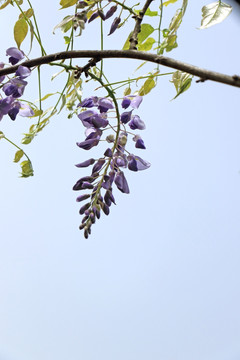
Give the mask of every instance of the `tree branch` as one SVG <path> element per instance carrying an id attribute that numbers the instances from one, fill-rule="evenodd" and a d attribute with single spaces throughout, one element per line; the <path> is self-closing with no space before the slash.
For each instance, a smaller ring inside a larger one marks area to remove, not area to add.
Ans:
<path id="1" fill-rule="evenodd" d="M 140 51 L 130 50 L 81 50 L 77 51 L 66 51 L 48 55 L 23 62 L 21 65 L 31 68 L 39 65 L 51 63 L 51 62 L 65 59 L 82 58 L 92 58 L 96 60 L 94 61 L 99 61 L 104 58 L 121 58 L 134 59 L 141 60 L 158 64 L 178 70 L 191 74 L 200 78 L 201 81 L 209 80 L 233 86 L 240 87 L 240 76 L 236 75 L 231 76 L 216 72 L 208 70 L 183 62 L 167 57 Z M 0 76 L 9 74 L 14 73 L 17 69 L 19 65 L 16 65 L 0 70 Z"/>
<path id="2" fill-rule="evenodd" d="M 141 31 L 141 24 L 144 16 L 148 8 L 153 0 L 147 0 L 142 10 L 140 11 L 138 16 L 134 16 L 136 22 L 135 25 L 131 38 L 129 39 L 130 45 L 129 50 L 137 50 L 138 38 L 138 33 L 142 32 Z"/>

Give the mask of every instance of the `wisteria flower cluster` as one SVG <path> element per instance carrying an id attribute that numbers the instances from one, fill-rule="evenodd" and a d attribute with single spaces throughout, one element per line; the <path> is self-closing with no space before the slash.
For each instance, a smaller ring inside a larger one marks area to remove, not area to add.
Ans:
<path id="1" fill-rule="evenodd" d="M 17 115 L 26 116 L 33 116 L 34 114 L 33 110 L 28 105 L 21 102 L 17 99 L 23 95 L 25 88 L 28 83 L 25 79 L 31 74 L 31 70 L 29 68 L 19 65 L 14 77 L 10 79 L 5 83 L 0 86 L 6 97 L 0 96 L 0 120 L 2 120 L 3 116 L 7 115 L 13 120 L 15 120 Z M 12 48 L 7 49 L 6 54 L 9 58 L 9 62 L 14 65 L 24 58 L 24 53 L 20 50 L 14 47 L 10 47 Z M 0 84 L 5 80 L 5 76 L 0 76 Z M 4 69 L 4 63 L 0 62 L 0 69 Z"/>
<path id="2" fill-rule="evenodd" d="M 85 128 L 85 140 L 77 143 L 77 146 L 85 150 L 89 150 L 98 145 L 100 141 L 105 140 L 108 146 L 102 157 L 97 159 L 91 158 L 76 165 L 79 169 L 92 166 L 92 170 L 90 175 L 80 178 L 73 187 L 73 190 L 79 191 L 86 190 L 87 192 L 77 197 L 76 202 L 88 201 L 80 208 L 79 212 L 83 217 L 82 222 L 79 228 L 84 230 L 84 235 L 87 239 L 91 231 L 91 227 L 100 217 L 102 212 L 108 215 L 112 204 L 116 204 L 113 194 L 113 185 L 115 184 L 120 191 L 127 194 L 130 192 L 129 187 L 123 169 L 127 168 L 132 171 L 144 170 L 150 167 L 150 163 L 131 153 L 126 148 L 129 135 L 133 135 L 133 140 L 136 148 L 141 149 L 146 148 L 143 140 L 140 135 L 134 134 L 131 131 L 145 129 L 145 124 L 138 115 L 133 114 L 134 110 L 138 108 L 142 101 L 142 97 L 137 95 L 129 95 L 122 98 L 121 107 L 125 110 L 121 114 L 117 115 L 116 109 L 112 100 L 108 98 L 101 98 L 94 96 L 84 99 L 79 105 L 82 110 L 78 116 Z M 115 112 L 117 120 L 117 125 L 112 124 L 112 113 Z M 108 130 L 113 131 L 103 139 L 103 135 Z M 130 128 L 130 132 L 126 127 Z"/>

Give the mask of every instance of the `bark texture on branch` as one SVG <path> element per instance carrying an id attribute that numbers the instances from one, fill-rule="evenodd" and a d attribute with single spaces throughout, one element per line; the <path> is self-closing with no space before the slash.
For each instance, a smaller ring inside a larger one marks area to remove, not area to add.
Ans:
<path id="1" fill-rule="evenodd" d="M 135 17 L 135 21 L 136 21 L 134 29 L 131 37 L 129 41 L 130 43 L 129 51 L 130 50 L 137 50 L 138 39 L 138 35 L 141 31 L 141 24 L 144 16 L 148 8 L 153 0 L 147 0 L 143 8 L 139 13 L 139 15 Z"/>
<path id="2" fill-rule="evenodd" d="M 199 77 L 201 81 L 209 80 L 233 86 L 240 87 L 240 76 L 236 75 L 227 75 L 205 69 L 180 61 L 160 55 L 133 50 L 78 50 L 74 51 L 66 51 L 48 55 L 23 62 L 21 65 L 31 68 L 41 65 L 51 63 L 51 62 L 65 59 L 84 58 L 92 58 L 98 61 L 105 58 L 121 58 L 141 60 L 154 63 L 185 72 L 193 75 Z M 0 76 L 10 74 L 15 72 L 19 65 L 16 65 L 0 70 Z"/>

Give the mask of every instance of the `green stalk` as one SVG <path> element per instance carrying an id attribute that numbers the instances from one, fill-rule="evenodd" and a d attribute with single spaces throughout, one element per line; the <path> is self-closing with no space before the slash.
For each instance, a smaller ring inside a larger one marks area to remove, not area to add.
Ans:
<path id="1" fill-rule="evenodd" d="M 19 150 L 23 151 L 23 153 L 26 157 L 31 164 L 31 161 L 27 154 L 24 152 L 25 151 L 9 139 L 4 135 L 2 138 L 3 138 Z"/>
<path id="2" fill-rule="evenodd" d="M 42 44 L 41 38 L 39 30 L 37 23 L 37 21 L 35 15 L 34 10 L 31 4 L 30 0 L 27 0 L 28 3 L 30 7 L 33 11 L 33 17 L 36 29 L 40 43 L 39 43 L 41 47 L 42 55 L 42 56 L 46 55 L 46 52 L 43 47 Z"/>

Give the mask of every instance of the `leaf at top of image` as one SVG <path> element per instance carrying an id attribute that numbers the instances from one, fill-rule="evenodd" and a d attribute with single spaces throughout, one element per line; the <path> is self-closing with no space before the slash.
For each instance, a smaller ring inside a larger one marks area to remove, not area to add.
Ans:
<path id="1" fill-rule="evenodd" d="M 230 14 L 233 8 L 229 5 L 220 1 L 216 1 L 216 2 L 210 4 L 203 7 L 202 10 L 202 17 L 200 29 L 205 29 L 217 24 L 220 23 L 227 18 Z"/>

